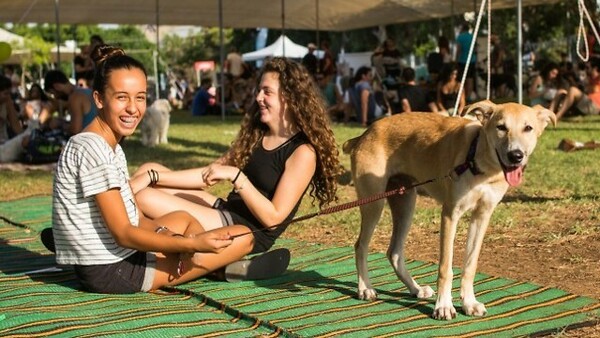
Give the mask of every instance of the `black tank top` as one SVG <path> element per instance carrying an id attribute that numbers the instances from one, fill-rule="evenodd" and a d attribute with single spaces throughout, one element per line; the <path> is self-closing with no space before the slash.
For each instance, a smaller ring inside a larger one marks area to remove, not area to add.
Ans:
<path id="1" fill-rule="evenodd" d="M 262 145 L 262 139 L 254 150 L 247 164 L 243 169 L 243 172 L 248 178 L 259 192 L 268 199 L 272 200 L 278 183 L 285 169 L 285 165 L 287 160 L 291 155 L 300 145 L 309 143 L 305 135 L 300 132 L 278 147 L 272 150 L 266 150 Z M 239 194 L 232 191 L 228 196 L 227 201 L 224 205 L 225 209 L 242 217 L 249 222 L 248 226 L 257 229 L 265 228 L 254 216 L 247 207 Z M 270 231 L 262 232 L 273 241 L 282 234 L 287 226 L 282 226 Z M 291 212 L 282 223 L 289 221 L 294 217 L 301 202 L 302 197 L 297 203 Z"/>

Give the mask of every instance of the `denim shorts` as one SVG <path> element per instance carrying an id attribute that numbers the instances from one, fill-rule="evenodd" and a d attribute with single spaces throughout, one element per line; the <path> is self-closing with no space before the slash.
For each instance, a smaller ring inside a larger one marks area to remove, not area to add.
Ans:
<path id="1" fill-rule="evenodd" d="M 148 253 L 138 251 L 123 260 L 115 263 L 102 265 L 75 265 L 74 268 L 76 276 L 86 291 L 97 293 L 112 294 L 123 294 L 149 291 L 152 286 L 155 274 L 156 258 L 154 253 Z"/>

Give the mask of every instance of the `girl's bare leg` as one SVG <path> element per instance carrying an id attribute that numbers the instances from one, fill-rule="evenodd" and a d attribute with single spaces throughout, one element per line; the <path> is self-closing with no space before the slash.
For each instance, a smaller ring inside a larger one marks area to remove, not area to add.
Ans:
<path id="1" fill-rule="evenodd" d="M 180 210 L 184 210 L 190 213 L 195 218 L 202 223 L 205 230 L 209 230 L 221 227 L 221 219 L 218 211 L 212 208 L 206 203 L 202 204 L 179 197 L 158 189 L 148 188 L 141 191 L 136 194 L 136 200 L 141 211 L 149 218 L 155 219 L 169 213 Z"/>
<path id="2" fill-rule="evenodd" d="M 250 234 L 233 239 L 232 244 L 218 253 L 197 253 L 193 255 L 185 255 L 169 254 L 167 255 L 157 254 L 156 270 L 152 289 L 156 289 L 168 285 L 170 286 L 177 285 L 199 278 L 239 260 L 251 252 L 254 242 L 254 237 Z M 228 233 L 233 236 L 233 235 L 249 233 L 250 231 L 247 227 L 239 225 L 224 227 L 213 231 Z"/>

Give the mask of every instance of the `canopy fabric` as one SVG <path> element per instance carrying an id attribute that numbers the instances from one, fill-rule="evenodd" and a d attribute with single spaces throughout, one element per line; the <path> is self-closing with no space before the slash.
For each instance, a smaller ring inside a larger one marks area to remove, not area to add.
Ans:
<path id="1" fill-rule="evenodd" d="M 268 57 L 280 56 L 284 56 L 290 58 L 301 58 L 308 53 L 308 48 L 297 44 L 292 41 L 286 36 L 282 35 L 272 44 L 262 49 L 252 52 L 246 53 L 242 55 L 243 60 L 247 62 L 252 61 L 261 60 Z"/>
<path id="2" fill-rule="evenodd" d="M 161 0 L 59 0 L 59 12 L 58 19 L 60 24 L 94 24 L 103 23 L 126 24 L 152 24 L 169 25 L 192 25 L 208 27 L 219 27 L 219 3 L 222 7 L 223 27 L 234 28 L 252 28 L 256 27 L 340 31 L 389 24 L 418 21 L 446 17 L 478 9 L 479 0 L 346 0 L 251 0 L 214 0 L 210 1 L 186 0 L 169 1 Z M 55 0 L 0 0 L 0 22 L 25 23 L 56 23 L 55 8 Z M 492 9 L 517 7 L 517 0 L 492 0 Z M 553 3 L 559 0 L 522 0 L 523 6 Z"/>

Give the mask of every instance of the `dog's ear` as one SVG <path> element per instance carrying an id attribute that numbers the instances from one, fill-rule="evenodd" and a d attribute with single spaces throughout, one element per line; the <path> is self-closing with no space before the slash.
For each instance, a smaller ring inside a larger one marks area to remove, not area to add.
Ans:
<path id="1" fill-rule="evenodd" d="M 557 121 L 557 119 L 555 113 L 548 109 L 538 104 L 538 105 L 533 106 L 532 109 L 537 112 L 537 116 L 542 126 L 542 130 L 544 130 L 550 122 L 552 123 L 553 127 L 556 127 Z"/>
<path id="2" fill-rule="evenodd" d="M 474 115 L 482 124 L 485 124 L 489 119 L 495 110 L 496 104 L 488 100 L 484 100 L 477 102 L 465 107 L 464 113 L 461 115 L 464 116 L 470 114 Z"/>

